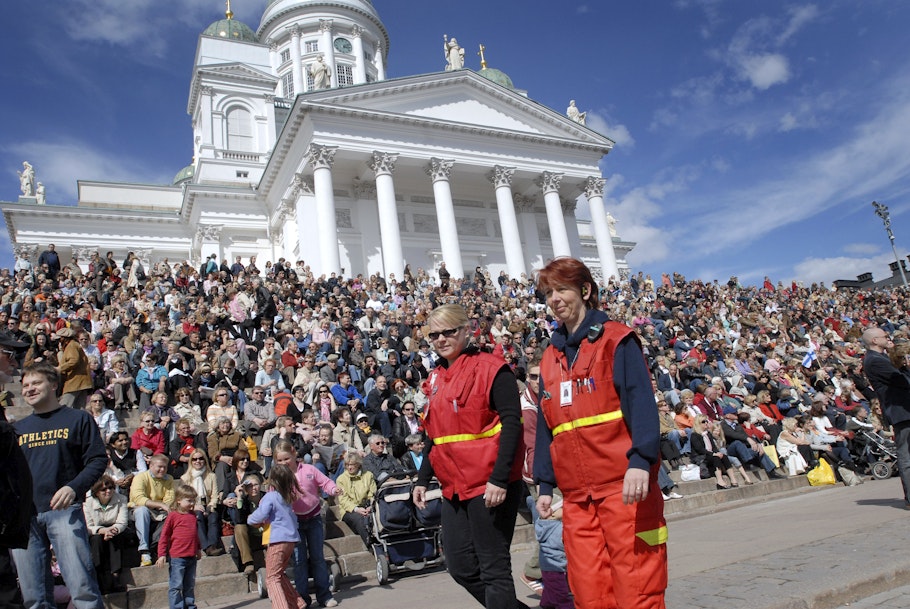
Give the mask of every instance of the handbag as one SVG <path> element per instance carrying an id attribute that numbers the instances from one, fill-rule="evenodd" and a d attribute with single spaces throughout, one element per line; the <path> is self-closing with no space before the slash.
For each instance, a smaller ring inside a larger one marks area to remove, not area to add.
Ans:
<path id="1" fill-rule="evenodd" d="M 769 458 L 773 463 L 775 467 L 780 467 L 780 462 L 776 447 L 765 442 L 763 445 L 763 451 Z"/>
<path id="2" fill-rule="evenodd" d="M 832 485 L 836 483 L 836 480 L 834 472 L 830 464 L 824 459 L 820 459 L 818 465 L 807 474 L 808 482 L 812 486 Z"/>
<path id="3" fill-rule="evenodd" d="M 679 467 L 681 481 L 697 481 L 701 479 L 699 466 L 696 464 L 684 464 Z"/>
<path id="4" fill-rule="evenodd" d="M 853 471 L 843 466 L 838 466 L 838 473 L 846 486 L 854 486 L 863 484 L 864 480 Z"/>

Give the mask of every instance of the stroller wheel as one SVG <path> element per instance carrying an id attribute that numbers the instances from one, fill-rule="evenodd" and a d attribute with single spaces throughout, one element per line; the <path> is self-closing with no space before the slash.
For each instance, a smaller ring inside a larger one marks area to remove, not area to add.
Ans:
<path id="1" fill-rule="evenodd" d="M 256 573 L 256 578 L 257 592 L 258 598 L 263 599 L 267 598 L 268 594 L 266 584 L 266 568 L 259 568 Z"/>
<path id="2" fill-rule="evenodd" d="M 332 562 L 329 569 L 329 586 L 330 590 L 334 593 L 339 590 L 339 582 L 341 575 L 341 571 L 337 563 Z"/>
<path id="3" fill-rule="evenodd" d="M 877 461 L 872 464 L 872 474 L 875 479 L 882 480 L 891 479 L 893 472 L 893 468 L 892 463 L 881 461 Z"/>
<path id="4" fill-rule="evenodd" d="M 388 584 L 390 568 L 387 556 L 383 553 L 377 553 L 376 562 L 376 572 L 378 583 L 381 585 Z"/>

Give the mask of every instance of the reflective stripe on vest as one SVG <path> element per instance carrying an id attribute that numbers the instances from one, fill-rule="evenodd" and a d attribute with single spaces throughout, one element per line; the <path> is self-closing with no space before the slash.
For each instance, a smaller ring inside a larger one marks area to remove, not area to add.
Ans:
<path id="1" fill-rule="evenodd" d="M 621 410 L 617 410 L 611 412 L 599 414 L 570 421 L 557 426 L 551 431 L 554 437 L 560 433 L 582 427 L 595 425 L 623 418 Z"/>
<path id="2" fill-rule="evenodd" d="M 501 423 L 497 423 L 494 427 L 484 432 L 477 434 L 457 434 L 439 437 L 433 439 L 433 443 L 437 445 L 442 444 L 468 441 L 487 438 L 497 435 L 501 431 L 502 425 Z"/>
<path id="3" fill-rule="evenodd" d="M 668 538 L 668 528 L 664 525 L 657 529 L 650 530 L 637 533 L 635 536 L 641 539 L 650 546 L 655 546 L 666 543 Z"/>

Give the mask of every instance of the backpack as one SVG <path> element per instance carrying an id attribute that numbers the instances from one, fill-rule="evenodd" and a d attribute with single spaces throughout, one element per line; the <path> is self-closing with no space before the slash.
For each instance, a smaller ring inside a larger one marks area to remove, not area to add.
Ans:
<path id="1" fill-rule="evenodd" d="M 26 548 L 28 544 L 31 519 L 36 513 L 32 495 L 32 476 L 27 462 L 18 442 L 18 435 L 13 427 L 5 421 L 0 421 L 0 504 L 4 508 L 0 512 L 0 548 Z"/>

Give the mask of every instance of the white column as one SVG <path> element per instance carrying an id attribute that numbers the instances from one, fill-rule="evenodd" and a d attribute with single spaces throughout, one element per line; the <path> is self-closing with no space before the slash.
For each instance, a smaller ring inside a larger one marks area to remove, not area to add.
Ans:
<path id="1" fill-rule="evenodd" d="M 278 43 L 272 40 L 269 44 L 269 53 L 270 65 L 274 73 L 277 74 L 280 64 L 280 60 L 278 52 Z"/>
<path id="2" fill-rule="evenodd" d="M 526 268 L 531 272 L 538 268 L 542 268 L 544 258 L 542 254 L 536 215 L 534 211 L 535 200 L 531 197 L 527 197 L 514 192 L 513 199 L 524 250 Z"/>
<path id="3" fill-rule="evenodd" d="M 377 81 L 385 80 L 385 72 L 383 55 L 383 51 L 382 47 L 381 42 L 377 42 L 375 49 L 375 54 L 374 58 L 375 64 L 377 71 Z"/>
<path id="4" fill-rule="evenodd" d="M 495 193 L 504 248 L 508 275 L 512 278 L 519 279 L 525 270 L 522 248 L 511 189 L 511 181 L 515 168 L 496 165 L 489 176 L 495 187 Z"/>
<path id="5" fill-rule="evenodd" d="M 362 37 L 364 29 L 356 25 L 352 27 L 352 39 L 353 53 L 355 57 L 354 76 L 354 84 L 361 84 L 366 83 L 366 76 L 364 50 Z"/>
<path id="6" fill-rule="evenodd" d="M 296 223 L 296 232 L 298 236 L 298 259 L 302 259 L 315 270 L 321 266 L 317 262 L 321 259 L 320 250 L 320 240 L 316 234 L 314 239 L 312 220 L 316 215 L 315 191 L 313 180 L 305 177 L 301 174 L 295 174 L 295 190 L 297 194 L 295 215 Z M 299 235 L 305 235 L 311 238 L 300 239 Z"/>
<path id="7" fill-rule="evenodd" d="M 464 271 L 458 236 L 449 176 L 455 160 L 445 160 L 434 157 L 430 159 L 430 163 L 426 168 L 426 172 L 432 179 L 443 261 L 447 263 L 447 269 L 453 277 L 464 278 Z"/>
<path id="8" fill-rule="evenodd" d="M 219 225 L 199 225 L 196 232 L 196 238 L 200 245 L 201 260 L 205 260 L 211 255 L 215 253 L 219 266 L 221 261 L 221 250 L 220 243 L 223 226 Z"/>
<path id="9" fill-rule="evenodd" d="M 292 62 L 292 71 L 295 95 L 304 93 L 306 80 L 303 73 L 303 66 L 301 56 L 301 34 L 300 27 L 295 24 L 290 28 L 291 34 L 291 41 L 290 46 Z"/>
<path id="10" fill-rule="evenodd" d="M 581 247 L 581 243 L 575 211 L 577 206 L 577 201 L 573 199 L 560 198 L 560 203 L 562 208 L 564 224 L 566 228 L 566 232 L 571 256 L 577 259 L 581 259 L 582 254 Z"/>
<path id="11" fill-rule="evenodd" d="M 214 146 L 212 120 L 213 122 L 213 88 L 210 86 L 201 86 L 200 91 L 202 98 L 202 110 L 200 118 L 202 125 L 202 146 Z"/>
<path id="12" fill-rule="evenodd" d="M 296 202 L 298 193 L 296 186 L 292 191 L 291 196 L 287 199 L 282 201 L 277 210 L 277 222 L 281 229 L 282 237 L 282 247 L 281 256 L 291 260 L 296 260 L 298 245 L 298 234 L 296 216 Z"/>
<path id="13" fill-rule="evenodd" d="M 308 147 L 306 154 L 308 161 L 314 168 L 313 178 L 316 203 L 316 228 L 319 241 L 320 260 L 318 265 L 313 266 L 318 269 L 317 275 L 321 274 L 340 273 L 341 268 L 337 232 L 333 183 L 331 170 L 337 147 L 312 144 Z"/>
<path id="14" fill-rule="evenodd" d="M 558 190 L 563 174 L 544 171 L 536 183 L 542 188 L 550 231 L 554 257 L 571 256 L 571 250 L 568 239 L 564 217 Z"/>
<path id="15" fill-rule="evenodd" d="M 599 177 L 588 177 L 582 186 L 589 205 L 597 250 L 600 259 L 603 279 L 606 284 L 612 276 L 618 280 L 620 275 L 605 210 L 603 194 L 606 179 Z"/>
<path id="16" fill-rule="evenodd" d="M 264 140 L 266 144 L 265 149 L 271 151 L 273 148 L 276 140 L 275 119 L 274 103 L 275 95 L 267 94 L 263 96 L 265 100 L 266 120 L 265 133 Z"/>
<path id="17" fill-rule="evenodd" d="M 403 277 L 404 263 L 401 242 L 400 231 L 394 185 L 392 174 L 398 154 L 374 151 L 369 162 L 370 168 L 375 172 L 377 197 L 384 269 L 384 276 L 388 279 L 393 274 L 398 281 Z"/>
<path id="18" fill-rule="evenodd" d="M 333 19 L 319 19 L 319 28 L 321 33 L 320 50 L 324 56 L 325 62 L 331 71 L 331 87 L 337 87 L 337 70 L 335 64 L 335 60 L 332 31 L 333 23 Z"/>

